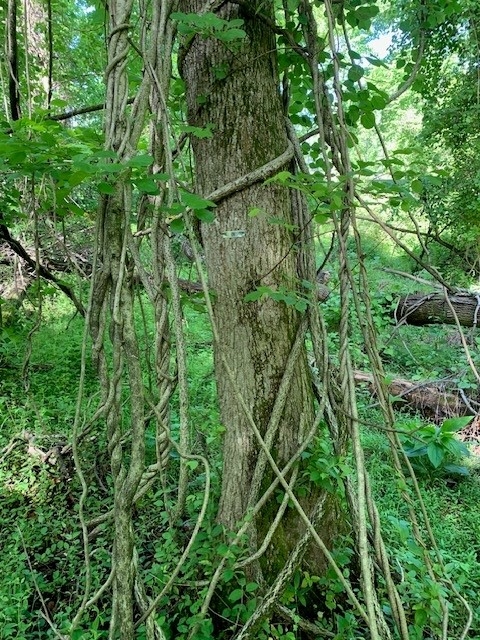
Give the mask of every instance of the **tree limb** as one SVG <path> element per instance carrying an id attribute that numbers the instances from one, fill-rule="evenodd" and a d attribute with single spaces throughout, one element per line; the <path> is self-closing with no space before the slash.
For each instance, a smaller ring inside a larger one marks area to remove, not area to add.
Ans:
<path id="1" fill-rule="evenodd" d="M 411 74 L 407 80 L 399 87 L 397 91 L 390 95 L 387 100 L 387 105 L 396 100 L 411 87 L 415 80 L 417 76 L 420 69 L 423 57 L 425 42 L 425 34 L 421 31 L 419 45 L 417 53 L 417 59 L 413 68 Z"/>
<path id="2" fill-rule="evenodd" d="M 6 225 L 0 223 L 0 240 L 4 240 L 17 255 L 21 258 L 36 272 L 44 279 L 54 283 L 72 302 L 79 313 L 84 317 L 85 315 L 85 309 L 83 305 L 77 297 L 72 288 L 64 283 L 42 264 L 38 264 L 28 253 L 18 240 L 14 239 L 11 235 Z"/>

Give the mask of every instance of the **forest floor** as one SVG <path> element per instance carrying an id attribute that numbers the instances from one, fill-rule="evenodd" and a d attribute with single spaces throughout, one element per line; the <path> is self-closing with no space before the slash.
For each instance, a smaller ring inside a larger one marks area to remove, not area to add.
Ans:
<path id="1" fill-rule="evenodd" d="M 78 485 L 72 469 L 55 466 L 55 459 L 42 460 L 41 452 L 52 451 L 70 441 L 76 408 L 83 329 L 83 322 L 61 296 L 53 295 L 44 300 L 40 325 L 36 326 L 38 316 L 27 301 L 23 312 L 1 330 L 0 349 L 0 548 L 3 565 L 0 580 L 0 638 L 50 638 L 50 632 L 37 611 L 43 607 L 59 624 L 68 618 L 77 597 L 77 579 L 83 559 L 77 516 Z M 404 448 L 417 451 L 411 459 L 416 468 L 420 492 L 439 551 L 428 551 L 434 569 L 443 563 L 445 573 L 458 591 L 473 605 L 475 615 L 470 638 L 480 638 L 480 466 L 477 456 L 465 457 L 462 449 L 449 448 L 434 464 L 425 451 L 419 453 L 418 436 L 426 447 L 442 426 L 404 408 L 397 412 L 397 428 L 402 432 Z M 374 312 L 380 347 L 388 375 L 415 381 L 452 379 L 466 394 L 478 385 L 467 363 L 457 329 L 451 326 L 394 327 L 390 309 L 401 294 L 429 289 L 424 285 L 384 270 L 384 265 L 411 272 L 410 263 L 372 243 L 368 263 Z M 412 535 L 407 502 L 399 498 L 398 483 L 393 473 L 389 446 L 378 407 L 366 388 L 359 388 L 358 398 L 366 460 L 387 544 L 394 556 L 394 570 L 400 574 L 400 588 L 412 604 L 412 617 L 425 629 L 439 617 L 439 593 Z M 205 313 L 198 302 L 186 307 L 185 328 L 190 362 L 191 418 L 200 445 L 219 448 L 220 435 L 215 399 L 211 338 Z M 108 471 L 107 453 L 97 450 L 95 459 L 89 459 L 91 476 L 101 479 L 89 498 L 92 514 L 99 511 L 111 488 L 102 481 Z M 333 355 L 338 343 L 338 286 L 333 276 L 330 297 L 321 307 L 330 332 L 330 348 Z M 352 329 L 354 368 L 369 371 L 358 327 Z M 87 360 L 84 397 L 94 405 L 97 392 L 94 372 Z M 471 346 L 478 346 L 479 338 L 470 333 L 467 337 Z M 150 525 L 146 515 L 141 516 L 139 527 Z M 105 551 L 99 565 L 108 567 L 108 558 Z M 473 360 L 480 366 L 480 358 L 472 348 Z M 455 604 L 454 615 L 465 616 Z M 199 500 L 192 499 L 193 509 Z"/>

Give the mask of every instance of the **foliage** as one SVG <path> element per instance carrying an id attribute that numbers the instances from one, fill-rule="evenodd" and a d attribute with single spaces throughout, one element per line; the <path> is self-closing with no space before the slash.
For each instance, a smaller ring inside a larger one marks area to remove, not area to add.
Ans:
<path id="1" fill-rule="evenodd" d="M 434 585 L 425 563 L 424 550 L 416 541 L 409 518 L 407 502 L 398 500 L 397 485 L 400 481 L 392 470 L 391 454 L 384 437 L 379 430 L 380 426 L 366 428 L 363 435 L 367 463 L 377 495 L 377 504 L 385 531 L 388 546 L 395 550 L 393 568 L 402 585 L 402 595 L 410 604 L 409 631 L 413 638 L 422 638 L 429 634 L 435 636 L 439 633 L 442 617 L 438 609 L 438 586 Z M 472 543 L 472 532 L 480 531 L 480 520 L 475 506 L 480 490 L 478 470 L 474 470 L 470 476 L 442 474 L 435 473 L 432 466 L 423 465 L 424 472 L 417 477 L 421 493 L 447 574 L 461 593 L 470 598 L 477 592 L 480 581 L 477 558 L 480 548 L 476 542 Z M 464 611 L 455 607 L 451 614 L 460 626 L 463 619 Z M 480 619 L 475 611 L 474 634 L 480 627 Z M 439 570 L 438 557 L 432 554 L 431 559 L 435 570 Z"/>
<path id="2" fill-rule="evenodd" d="M 275 189 L 292 189 L 305 197 L 318 250 L 317 263 L 348 260 L 352 285 L 359 296 L 366 294 L 360 274 L 366 263 L 377 344 L 391 373 L 404 373 L 412 380 L 450 376 L 472 390 L 476 383 L 471 373 L 466 374 L 459 345 L 447 344 L 449 330 L 433 327 L 392 329 L 391 310 L 397 295 L 419 287 L 382 270 L 386 267 L 409 272 L 416 257 L 435 267 L 451 268 L 449 252 L 431 250 L 432 237 L 441 237 L 466 266 L 478 272 L 478 82 L 477 3 L 394 1 L 385 5 L 370 1 L 334 6 L 339 51 L 330 50 L 323 7 L 311 4 L 323 32 L 315 39 L 323 85 L 316 95 L 309 59 L 312 40 L 308 16 L 297 1 L 276 6 L 276 36 L 285 112 L 299 135 L 306 166 L 296 172 L 290 165 L 265 182 Z M 131 235 L 125 273 L 135 284 L 134 331 L 139 347 L 143 386 L 154 396 L 162 381 L 155 371 L 159 319 L 149 305 L 149 285 L 162 267 L 158 246 L 146 247 L 141 238 L 158 233 L 157 224 L 169 234 L 192 234 L 190 216 L 196 226 L 215 222 L 217 201 L 196 194 L 187 140 L 211 140 L 216 134 L 215 122 L 199 127 L 186 122 L 185 83 L 167 68 L 162 107 L 147 117 L 136 147 L 122 154 L 107 149 L 98 111 L 55 120 L 53 111 L 104 100 L 105 6 L 60 0 L 53 3 L 55 98 L 46 104 L 42 58 L 29 66 L 29 35 L 20 37 L 20 94 L 28 97 L 21 120 L 2 122 L 0 138 L 0 223 L 29 238 L 42 258 L 38 235 L 43 221 L 65 238 L 90 242 L 85 226 L 96 217 L 97 202 L 114 203 L 120 191 L 129 195 L 124 236 Z M 22 307 L 0 324 L 0 438 L 1 548 L 5 562 L 0 588 L 0 638 L 54 638 L 46 618 L 66 636 L 81 601 L 86 569 L 79 518 L 108 513 L 115 499 L 113 447 L 94 409 L 101 394 L 90 358 L 84 364 L 84 401 L 76 407 L 84 323 L 52 287 L 43 287 L 37 279 Z M 205 498 L 207 472 L 196 458 L 183 464 L 176 448 L 168 453 L 168 469 L 132 510 L 140 574 L 149 596 L 156 597 L 183 561 L 171 588 L 159 599 L 157 621 L 168 638 L 208 640 L 233 638 L 261 604 L 266 587 L 242 567 L 251 552 L 247 536 L 236 537 L 215 524 L 222 471 L 221 447 L 225 426 L 220 423 L 213 372 L 212 337 L 203 296 L 181 295 L 180 323 L 186 343 L 191 451 L 209 460 L 211 487 L 205 518 L 183 560 Z M 424 550 L 410 522 L 406 501 L 398 500 L 398 485 L 380 418 L 371 398 L 358 393 L 363 444 L 397 584 L 407 612 L 410 638 L 441 637 L 443 620 L 440 599 L 447 600 L 454 631 L 461 631 L 464 613 L 451 596 L 455 588 L 474 604 L 480 592 L 478 563 L 480 522 L 475 506 L 480 498 L 477 470 L 464 465 L 467 449 L 454 435 L 467 421 L 458 417 L 436 425 L 398 413 L 396 425 L 404 451 L 419 473 L 418 484 L 440 551 Z M 263 620 L 256 635 L 260 640 L 301 638 L 302 619 L 314 620 L 329 637 L 356 640 L 369 634 L 362 619 L 352 608 L 341 580 L 332 568 L 320 577 L 297 568 L 278 599 L 291 616 Z M 171 28 L 180 35 L 174 56 L 180 60 L 199 41 L 221 45 L 233 63 L 214 67 L 215 83 L 228 81 L 237 54 L 253 35 L 247 3 L 241 18 L 223 19 L 213 12 L 171 14 Z M 335 453 L 323 422 L 319 434 L 302 455 L 302 471 L 294 490 L 306 498 L 313 486 L 345 501 L 345 482 L 356 479 L 354 456 Z M 58 437 L 69 443 L 80 412 L 89 429 L 78 454 L 88 497 L 83 505 L 81 480 L 74 474 L 70 448 L 66 474 L 33 456 L 21 434 L 32 433 L 40 445 Z M 150 22 L 140 5 L 133 10 L 124 101 L 128 101 L 151 71 L 147 53 Z M 312 308 L 312 283 L 301 280 L 274 288 L 256 280 L 242 293 L 245 302 L 272 301 L 306 316 Z M 340 328 L 345 319 L 340 274 L 333 274 L 330 297 L 320 307 L 328 329 L 329 366 L 342 360 Z M 112 526 L 109 520 L 95 529 L 90 560 L 93 591 L 105 583 L 111 569 Z M 112 612 L 110 598 L 104 594 L 82 617 L 71 638 L 106 638 Z M 352 188 L 359 218 L 373 212 L 382 222 L 359 221 L 362 253 L 354 242 L 339 248 L 338 217 Z M 337 543 L 332 556 L 361 598 L 354 536 L 344 535 Z M 371 367 L 359 318 L 353 317 L 347 334 L 354 367 Z M 395 45 L 388 57 L 372 55 L 365 44 L 374 29 L 393 28 Z M 182 389 L 175 389 L 168 401 L 170 434 L 175 443 L 183 437 Z M 157 433 L 149 414 L 144 431 L 145 462 L 152 466 L 157 462 Z M 125 427 L 132 418 L 125 371 L 119 383 L 119 421 Z M 382 224 L 404 229 L 409 258 L 385 239 Z M 163 281 L 152 297 L 170 302 L 168 325 L 180 322 L 174 315 L 175 291 Z M 178 518 L 175 499 L 180 469 L 187 469 L 185 509 Z M 267 220 L 292 234 L 291 252 L 297 252 L 300 229 L 271 213 Z M 347 170 L 329 137 L 344 134 L 352 158 Z M 207 615 L 200 613 L 219 563 L 224 563 Z M 386 585 L 379 579 L 376 589 L 387 620 L 391 621 Z M 173 387 L 181 377 L 180 366 L 170 351 L 166 358 Z M 321 101 L 331 109 L 324 133 L 316 129 Z M 395 106 L 390 97 L 410 78 L 414 93 L 405 93 Z M 268 214 L 250 203 L 244 215 L 249 222 Z M 128 466 L 131 432 L 126 427 L 120 442 Z M 87 284 L 69 275 L 64 278 L 85 297 Z M 169 140 L 164 149 L 156 148 L 146 131 Z M 114 361 L 115 341 L 105 347 L 107 367 Z M 160 337 L 180 349 L 179 334 Z M 177 273 L 195 279 L 198 275 L 181 264 Z M 171 163 L 163 173 L 165 148 L 172 152 Z M 479 612 L 475 611 L 473 633 L 480 634 Z M 231 230 L 223 237 L 238 240 L 243 231 Z M 146 625 L 139 626 L 137 638 L 148 638 Z M 8 104 L 8 89 L 2 75 L 2 96 Z M 199 113 L 210 96 L 205 94 L 197 104 Z M 262 14 L 258 18 L 268 25 L 272 18 Z M 37 30 L 48 36 L 47 23 Z"/>
<path id="3" fill-rule="evenodd" d="M 424 12 L 428 20 L 425 58 L 420 82 L 417 88 L 425 100 L 423 128 L 419 140 L 426 145 L 426 156 L 433 166 L 444 167 L 441 179 L 433 182 L 423 178 L 422 211 L 427 218 L 433 233 L 441 236 L 457 249 L 450 252 L 452 257 L 459 251 L 463 252 L 464 266 L 470 269 L 477 269 L 478 255 L 477 249 L 478 243 L 478 133 L 475 124 L 478 118 L 478 79 L 477 74 L 479 13 L 477 3 L 442 2 L 432 11 Z M 447 260 L 439 254 L 435 257 L 447 268 Z M 408 30 L 405 19 L 401 30 Z"/>
<path id="4" fill-rule="evenodd" d="M 49 637 L 49 629 L 28 613 L 37 597 L 32 577 L 36 577 L 48 604 L 51 594 L 71 592 L 82 564 L 75 508 L 75 485 L 69 484 L 69 499 L 65 504 L 64 483 L 55 484 L 52 475 L 25 457 L 21 449 L 2 464 L 2 487 L 6 487 L 7 477 L 15 477 L 15 491 L 2 496 L 2 541 L 14 553 L 0 590 L 4 603 L 2 637 Z M 66 330 L 70 318 L 55 311 L 65 305 L 60 298 L 52 300 L 46 321 L 35 339 L 33 365 L 38 362 L 48 366 L 33 367 L 30 375 L 31 391 L 40 405 L 46 409 L 40 422 L 30 422 L 34 415 L 21 400 L 21 389 L 14 383 L 19 369 L 8 368 L 1 387 L 8 390 L 8 422 L 3 425 L 4 441 L 23 426 L 55 432 L 61 419 L 66 429 L 74 408 L 74 394 L 79 355 L 72 332 L 82 330 L 78 320 Z M 229 638 L 234 625 L 248 617 L 254 605 L 257 588 L 234 569 L 235 562 L 244 552 L 242 547 L 225 546 L 220 529 L 207 524 L 185 566 L 178 586 L 159 609 L 170 613 L 162 619 L 167 637 L 187 638 L 203 599 L 204 587 L 195 585 L 208 577 L 218 557 L 231 554 L 218 592 L 223 602 L 220 612 L 229 621 L 222 632 L 207 619 L 202 627 L 205 638 Z M 438 593 L 425 568 L 420 550 L 413 540 L 404 506 L 398 499 L 384 436 L 368 429 L 365 435 L 367 459 L 378 493 L 378 505 L 387 530 L 387 543 L 396 554 L 395 569 L 403 572 L 403 595 L 411 605 L 411 635 L 417 637 L 438 624 Z M 472 531 L 480 531 L 475 505 L 479 498 L 478 476 L 475 471 L 457 485 L 439 482 L 441 476 L 432 467 L 421 481 L 429 513 L 451 578 L 468 598 L 474 600 L 480 586 L 476 553 L 480 552 L 471 542 Z M 157 588 L 171 572 L 194 520 L 202 490 L 201 477 L 194 476 L 190 486 L 187 517 L 182 533 L 169 529 L 169 517 L 161 491 L 142 503 L 138 529 L 145 551 L 142 560 L 149 568 L 147 584 Z M 213 395 L 212 362 L 209 353 L 210 333 L 206 331 L 202 313 L 193 309 L 187 315 L 189 346 L 193 358 L 189 375 L 194 390 L 196 430 L 201 442 L 211 454 L 217 450 L 221 432 L 214 436 L 218 418 L 211 408 Z M 359 623 L 344 606 L 343 588 L 330 572 L 323 578 L 297 573 L 283 595 L 284 602 L 296 612 L 317 602 L 321 624 L 344 638 L 358 638 Z M 324 439 L 320 439 L 308 454 L 310 477 L 334 490 L 342 476 L 349 474 L 348 461 L 335 462 Z M 419 447 L 441 439 L 441 428 L 400 417 L 397 428 L 413 433 L 404 437 L 405 446 Z M 87 637 L 103 637 L 108 611 L 100 609 L 79 630 Z M 345 539 L 339 545 L 335 557 L 346 572 L 351 558 L 352 540 Z M 278 623 L 264 631 L 266 637 L 295 638 L 294 627 Z M 108 566 L 108 555 L 100 550 L 94 576 L 97 581 Z M 459 423 L 446 422 L 443 426 L 444 441 L 450 446 Z M 63 411 L 51 413 L 58 400 L 55 389 L 65 389 Z M 67 609 L 59 606 L 55 619 L 60 628 L 68 622 Z M 389 289 L 399 282 L 383 274 Z M 445 457 L 437 468 L 441 470 L 451 452 L 445 447 Z M 372 260 L 372 277 L 378 277 L 377 262 Z M 21 340 L 22 334 L 14 327 L 9 333 Z M 428 351 L 416 353 L 418 359 L 430 355 Z M 34 573 L 30 570 L 24 546 L 33 565 Z M 103 502 L 107 496 L 101 492 L 94 494 Z M 21 523 L 23 542 L 15 523 Z M 91 477 L 92 491 L 97 481 Z M 367 409 L 370 421 L 373 412 Z M 98 624 L 98 636 L 93 634 Z M 8 356 L 10 366 L 15 362 Z"/>
<path id="5" fill-rule="evenodd" d="M 440 471 L 445 473 L 467 475 L 469 470 L 457 462 L 469 455 L 468 447 L 455 437 L 455 433 L 466 426 L 472 420 L 471 416 L 446 419 L 440 426 L 419 423 L 413 420 L 400 422 L 398 427 L 402 434 L 401 439 L 406 455 L 413 460 L 413 466 L 420 471 Z"/>

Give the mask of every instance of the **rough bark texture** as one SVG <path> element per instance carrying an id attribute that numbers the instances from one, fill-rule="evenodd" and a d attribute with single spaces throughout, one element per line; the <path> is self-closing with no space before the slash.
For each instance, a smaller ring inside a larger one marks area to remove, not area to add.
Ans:
<path id="1" fill-rule="evenodd" d="M 245 516 L 251 482 L 259 448 L 244 411 L 239 404 L 237 392 L 241 393 L 261 432 L 265 431 L 284 370 L 300 321 L 299 315 L 293 308 L 269 299 L 246 303 L 243 297 L 258 286 L 296 288 L 296 258 L 292 246 L 295 241 L 289 226 L 268 222 L 273 217 L 292 224 L 291 198 L 287 190 L 277 185 L 257 183 L 234 194 L 220 202 L 215 210 L 216 218 L 213 223 L 203 224 L 201 230 L 210 285 L 215 294 L 215 318 L 220 339 L 215 346 L 215 369 L 222 421 L 226 426 L 222 491 L 218 518 L 227 528 L 232 528 Z M 213 123 L 213 136 L 207 139 L 191 138 L 196 162 L 197 190 L 204 195 L 258 168 L 284 153 L 288 146 L 275 63 L 275 43 L 271 33 L 260 20 L 247 17 L 237 5 L 227 3 L 216 13 L 223 19 L 244 18 L 247 37 L 243 42 L 227 46 L 216 40 L 195 36 L 180 56 L 181 72 L 186 82 L 189 124 L 200 127 Z M 296 451 L 312 418 L 313 405 L 310 379 L 305 353 L 298 360 L 286 408 L 274 444 L 274 455 L 280 466 Z M 198 12 L 204 3 L 186 0 L 180 5 L 184 12 Z M 293 527 L 282 538 L 287 547 L 294 543 L 295 532 Z M 272 10 L 272 3 L 251 4 L 265 14 Z M 226 77 L 218 79 L 215 72 L 219 69 L 227 70 Z M 247 214 L 254 207 L 264 212 L 253 217 Z M 234 381 L 229 378 L 225 364 L 233 371 Z"/>
<path id="2" fill-rule="evenodd" d="M 391 395 L 402 400 L 404 404 L 400 403 L 395 406 L 420 412 L 425 417 L 440 422 L 446 418 L 473 414 L 472 405 L 478 407 L 478 398 L 463 400 L 467 396 L 461 394 L 454 385 L 443 382 L 430 381 L 418 382 L 412 382 L 402 379 L 393 379 L 387 388 Z M 375 395 L 375 387 L 372 374 L 356 371 L 354 381 L 358 384 L 367 384 L 369 391 Z"/>
<path id="3" fill-rule="evenodd" d="M 478 324 L 480 320 L 480 295 L 465 293 L 451 295 L 435 292 L 427 294 L 411 294 L 400 298 L 394 313 L 395 320 L 406 324 L 415 325 L 438 324 L 456 324 L 456 320 L 451 308 L 452 306 L 461 326 L 473 326 Z"/>

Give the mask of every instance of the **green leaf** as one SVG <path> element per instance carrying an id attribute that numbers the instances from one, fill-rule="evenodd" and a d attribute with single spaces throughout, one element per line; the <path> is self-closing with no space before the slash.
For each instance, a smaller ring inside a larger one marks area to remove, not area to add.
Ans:
<path id="1" fill-rule="evenodd" d="M 427 447 L 425 446 L 418 446 L 420 447 L 409 448 L 405 448 L 405 452 L 408 457 L 411 458 L 419 457 L 423 456 L 427 454 Z"/>
<path id="2" fill-rule="evenodd" d="M 272 182 L 276 182 L 285 183 L 293 177 L 291 173 L 288 171 L 281 171 L 271 178 L 267 179 L 264 183 L 264 184 L 268 184 Z"/>
<path id="3" fill-rule="evenodd" d="M 372 3 L 372 4 L 365 5 L 361 6 L 356 9 L 357 16 L 362 20 L 370 19 L 374 17 L 378 14 L 380 10 L 377 5 Z"/>
<path id="4" fill-rule="evenodd" d="M 377 94 L 373 94 L 370 99 L 370 101 L 372 108 L 376 110 L 380 110 L 384 109 L 387 103 L 386 98 L 381 95 Z"/>
<path id="5" fill-rule="evenodd" d="M 427 447 L 427 455 L 430 461 L 435 468 L 438 468 L 441 464 L 445 456 L 445 451 L 443 447 L 432 441 Z"/>
<path id="6" fill-rule="evenodd" d="M 168 182 L 170 178 L 170 176 L 168 174 L 164 173 L 155 173 L 157 174 L 153 174 L 149 177 L 154 180 L 158 182 Z"/>
<path id="7" fill-rule="evenodd" d="M 308 306 L 308 301 L 302 298 L 298 298 L 295 302 L 294 305 L 295 309 L 301 313 L 305 312 Z"/>
<path id="8" fill-rule="evenodd" d="M 69 105 L 68 104 L 67 102 L 63 100 L 58 98 L 55 98 L 51 101 L 50 106 L 57 108 L 65 108 Z"/>
<path id="9" fill-rule="evenodd" d="M 409 155 L 413 153 L 414 153 L 415 149 L 412 147 L 405 147 L 394 150 L 393 154 L 403 155 Z"/>
<path id="10" fill-rule="evenodd" d="M 331 213 L 319 213 L 314 216 L 314 218 L 315 222 L 321 225 L 327 224 L 327 223 L 331 222 Z"/>
<path id="11" fill-rule="evenodd" d="M 215 218 L 215 214 L 211 211 L 207 209 L 197 209 L 199 210 L 194 210 L 195 217 L 202 221 L 203 222 L 207 223 L 211 223 Z"/>
<path id="12" fill-rule="evenodd" d="M 266 294 L 265 288 L 261 287 L 245 295 L 244 300 L 244 302 L 258 301 L 259 300 Z"/>
<path id="13" fill-rule="evenodd" d="M 350 49 L 349 52 L 348 52 L 351 59 L 361 59 L 361 54 L 355 51 Z"/>
<path id="14" fill-rule="evenodd" d="M 445 440 L 441 439 L 442 445 L 447 451 L 452 454 L 457 458 L 464 456 L 469 458 L 470 452 L 466 444 L 454 438 L 451 434 L 447 433 Z"/>
<path id="15" fill-rule="evenodd" d="M 229 29 L 216 35 L 219 39 L 224 42 L 231 42 L 235 40 L 239 40 L 246 37 L 246 32 L 242 29 L 237 29 Z"/>
<path id="16" fill-rule="evenodd" d="M 181 193 L 181 199 L 184 204 L 188 207 L 193 210 L 199 210 L 206 209 L 210 207 L 216 207 L 215 203 L 209 200 L 207 200 L 195 194 L 194 194 L 185 191 Z"/>
<path id="17" fill-rule="evenodd" d="M 179 218 L 175 218 L 170 222 L 169 226 L 172 232 L 177 233 L 179 234 L 184 232 L 185 228 L 185 224 L 183 218 L 181 217 Z"/>
<path id="18" fill-rule="evenodd" d="M 367 56 L 366 55 L 366 59 L 372 66 L 388 68 L 388 65 L 387 65 L 381 60 L 375 57 Z"/>
<path id="19" fill-rule="evenodd" d="M 422 193 L 423 189 L 423 185 L 421 181 L 417 179 L 416 179 L 411 182 L 411 188 L 412 192 L 419 194 Z"/>
<path id="20" fill-rule="evenodd" d="M 89 156 L 89 159 L 100 158 L 118 159 L 117 155 L 114 151 L 110 150 L 100 150 L 95 152 Z"/>
<path id="21" fill-rule="evenodd" d="M 160 191 L 156 181 L 151 178 L 146 178 L 144 179 L 135 180 L 134 183 L 138 190 L 142 192 L 146 193 L 150 195 L 159 195 Z"/>
<path id="22" fill-rule="evenodd" d="M 446 419 L 442 424 L 440 428 L 442 432 L 447 431 L 451 432 L 460 430 L 467 426 L 474 418 L 471 416 L 465 416 L 461 417 L 458 417 Z"/>
<path id="23" fill-rule="evenodd" d="M 77 186 L 83 182 L 90 174 L 90 172 L 82 171 L 76 171 L 74 172 L 69 174 L 68 177 L 68 185 L 73 188 L 73 187 Z"/>
<path id="24" fill-rule="evenodd" d="M 246 585 L 245 589 L 247 593 L 251 593 L 255 591 L 259 588 L 260 585 L 258 583 L 254 582 L 251 582 Z"/>
<path id="25" fill-rule="evenodd" d="M 423 628 L 428 619 L 428 613 L 423 607 L 423 605 L 414 605 L 413 608 L 416 609 L 414 618 L 415 620 L 415 626 L 421 628 Z"/>
<path id="26" fill-rule="evenodd" d="M 232 556 L 231 549 L 226 543 L 222 543 L 217 547 L 216 552 L 217 554 L 224 557 Z"/>
<path id="27" fill-rule="evenodd" d="M 365 129 L 371 129 L 375 126 L 376 122 L 374 113 L 372 112 L 364 112 L 361 116 L 360 120 Z"/>
<path id="28" fill-rule="evenodd" d="M 347 121 L 348 119 L 349 124 L 353 125 L 357 122 L 360 117 L 361 112 L 358 106 L 359 105 L 354 104 L 352 105 L 351 105 L 346 113 Z"/>
<path id="29" fill-rule="evenodd" d="M 230 581 L 233 578 L 235 574 L 233 570 L 231 569 L 226 569 L 223 573 L 223 581 L 226 582 Z"/>
<path id="30" fill-rule="evenodd" d="M 230 593 L 229 598 L 230 602 L 235 602 L 241 600 L 243 597 L 244 593 L 242 589 L 236 589 Z"/>
<path id="31" fill-rule="evenodd" d="M 111 183 L 103 182 L 97 185 L 98 192 L 109 195 L 113 195 L 115 193 L 115 189 L 113 185 Z"/>
<path id="32" fill-rule="evenodd" d="M 9 163 L 14 164 L 19 164 L 23 163 L 26 159 L 27 155 L 24 151 L 20 151 L 12 153 L 8 156 Z"/>
<path id="33" fill-rule="evenodd" d="M 124 166 L 118 163 L 99 163 L 91 165 L 95 173 L 100 174 L 104 173 L 109 174 L 116 174 L 124 171 Z"/>
<path id="34" fill-rule="evenodd" d="M 285 228 L 286 229 L 293 231 L 297 229 L 296 225 L 292 225 L 292 224 L 286 222 L 285 219 L 277 217 L 270 217 L 269 216 L 268 221 L 270 224 L 279 225 Z"/>
<path id="35" fill-rule="evenodd" d="M 361 79 L 364 75 L 364 71 L 362 67 L 358 65 L 352 65 L 349 70 L 348 73 L 348 78 L 353 82 L 355 82 Z"/>
<path id="36" fill-rule="evenodd" d="M 351 27 L 356 27 L 358 24 L 358 19 L 354 11 L 347 11 L 345 16 L 346 20 Z"/>
<path id="37" fill-rule="evenodd" d="M 448 473 L 462 475 L 462 476 L 466 476 L 470 475 L 469 469 L 467 467 L 460 465 L 450 464 L 448 464 L 444 466 L 444 470 Z"/>
<path id="38" fill-rule="evenodd" d="M 186 133 L 190 133 L 196 137 L 200 139 L 211 138 L 213 134 L 212 130 L 214 126 L 212 123 L 208 123 L 205 127 L 197 127 L 189 125 L 184 125 L 180 126 L 180 130 Z"/>
<path id="39" fill-rule="evenodd" d="M 224 64 L 214 68 L 214 74 L 216 79 L 219 80 L 225 79 L 227 77 L 229 69 L 228 65 Z"/>
<path id="40" fill-rule="evenodd" d="M 126 166 L 134 168 L 135 167 L 147 167 L 153 164 L 153 156 L 144 154 L 146 155 L 138 155 L 126 161 L 125 164 Z"/>

